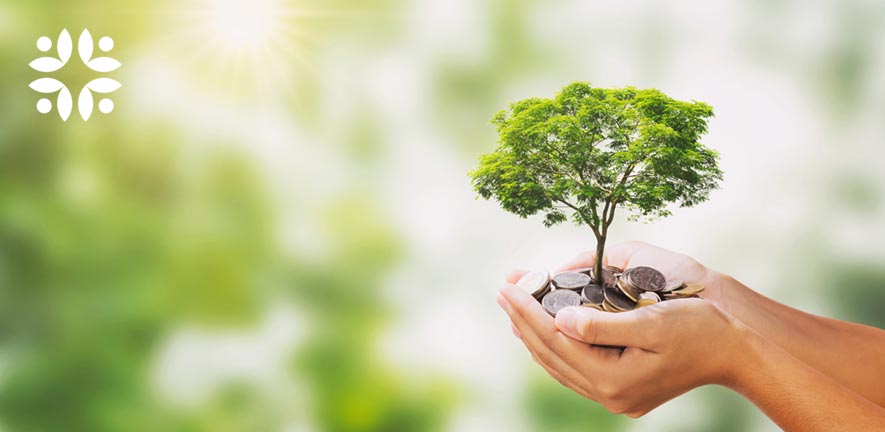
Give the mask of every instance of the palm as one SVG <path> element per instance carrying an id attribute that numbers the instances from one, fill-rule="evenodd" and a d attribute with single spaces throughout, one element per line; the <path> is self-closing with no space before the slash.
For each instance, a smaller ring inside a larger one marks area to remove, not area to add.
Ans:
<path id="1" fill-rule="evenodd" d="M 669 280 L 679 279 L 687 283 L 707 283 L 711 278 L 711 271 L 695 260 L 685 255 L 642 242 L 632 241 L 615 245 L 609 248 L 604 259 L 606 265 L 616 266 L 623 269 L 640 266 L 647 266 L 657 269 Z M 562 270 L 592 266 L 595 256 L 591 250 L 581 254 L 562 268 Z M 708 286 L 707 288 L 715 291 L 716 287 Z"/>
<path id="2" fill-rule="evenodd" d="M 668 280 L 679 279 L 689 283 L 703 281 L 709 273 L 706 267 L 688 256 L 643 243 L 637 244 L 625 243 L 612 248 L 608 256 L 609 265 L 615 265 L 622 268 L 628 268 L 640 266 L 648 266 L 660 270 Z"/>

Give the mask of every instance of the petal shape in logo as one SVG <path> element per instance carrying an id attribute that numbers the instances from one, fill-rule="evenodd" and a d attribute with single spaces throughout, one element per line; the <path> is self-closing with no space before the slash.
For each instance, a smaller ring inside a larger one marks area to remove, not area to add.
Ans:
<path id="1" fill-rule="evenodd" d="M 110 93 L 115 91 L 121 87 L 121 84 L 115 80 L 110 78 L 98 78 L 93 80 L 86 84 L 87 88 L 98 93 Z"/>
<path id="2" fill-rule="evenodd" d="M 38 92 L 43 93 L 53 93 L 60 90 L 65 88 L 65 85 L 61 82 L 55 79 L 51 78 L 40 78 L 30 83 L 29 87 Z"/>
<path id="3" fill-rule="evenodd" d="M 94 46 L 92 37 L 88 30 L 89 29 L 84 29 L 80 36 L 78 43 L 78 49 L 80 57 L 84 64 L 88 64 L 92 57 L 93 50 Z"/>
<path id="4" fill-rule="evenodd" d="M 48 94 L 57 92 L 57 100 L 55 105 L 62 120 L 67 122 L 73 110 L 73 101 L 71 93 L 65 84 L 54 78 L 43 77 L 30 82 L 29 87 L 40 93 Z M 94 40 L 88 29 L 84 29 L 77 42 L 77 49 L 80 57 L 84 64 L 95 72 L 104 73 L 111 72 L 119 68 L 123 65 L 117 60 L 110 57 L 104 57 L 92 58 L 94 50 Z M 63 68 L 70 59 L 73 53 L 73 42 L 70 34 L 66 29 L 62 29 L 56 43 L 58 58 L 50 57 L 42 57 L 34 60 L 28 65 L 33 69 L 45 73 L 54 72 Z M 116 80 L 109 78 L 97 78 L 86 84 L 80 92 L 77 103 L 77 108 L 85 122 L 91 117 L 95 105 L 93 92 L 100 93 L 112 93 L 123 86 Z M 47 52 L 51 49 L 51 40 L 43 35 L 38 41 L 37 46 L 40 51 Z M 49 99 L 45 98 L 39 101 L 37 105 L 38 112 L 45 113 L 51 111 L 52 105 Z M 109 99 L 104 99 L 99 105 L 100 112 L 107 113 L 113 111 L 113 102 Z M 113 48 L 113 41 L 107 36 L 103 42 L 99 44 L 101 49 L 106 52 Z"/>
<path id="5" fill-rule="evenodd" d="M 29 65 L 31 68 L 40 72 L 47 73 L 54 72 L 62 68 L 65 64 L 65 63 L 56 58 L 50 57 L 41 57 L 32 61 Z"/>
<path id="6" fill-rule="evenodd" d="M 57 49 L 60 60 L 63 66 L 67 63 L 71 56 L 72 52 L 72 39 L 70 35 L 66 29 L 63 29 L 60 34 L 57 43 Z"/>
<path id="7" fill-rule="evenodd" d="M 104 73 L 111 72 L 117 69 L 121 66 L 120 62 L 110 57 L 100 57 L 90 60 L 87 66 L 94 71 Z"/>
<path id="8" fill-rule="evenodd" d="M 78 109 L 80 114 L 84 121 L 88 121 L 92 113 L 94 104 L 93 97 L 91 92 L 87 86 L 82 89 L 78 98 Z"/>
<path id="9" fill-rule="evenodd" d="M 57 107 L 59 114 L 63 121 L 66 121 L 69 117 L 71 113 L 73 104 L 72 99 L 71 93 L 67 88 L 63 86 L 60 91 L 57 100 Z"/>

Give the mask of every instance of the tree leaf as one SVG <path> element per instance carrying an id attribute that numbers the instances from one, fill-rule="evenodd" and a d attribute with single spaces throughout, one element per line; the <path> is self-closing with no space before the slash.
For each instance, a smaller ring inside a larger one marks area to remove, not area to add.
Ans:
<path id="1" fill-rule="evenodd" d="M 551 99 L 531 98 L 511 103 L 508 109 L 496 113 L 492 120 L 498 134 L 498 146 L 493 152 L 481 157 L 479 167 L 470 173 L 474 188 L 481 197 L 498 201 L 503 209 L 523 217 L 539 213 L 545 214 L 544 224 L 550 226 L 568 219 L 567 210 L 576 223 L 590 226 L 599 231 L 610 224 L 618 208 L 628 209 L 638 218 L 648 219 L 669 216 L 668 205 L 690 206 L 705 201 L 723 176 L 717 165 L 718 154 L 700 144 L 700 138 L 707 130 L 707 120 L 713 115 L 712 108 L 700 102 L 684 102 L 673 99 L 656 89 L 617 88 L 613 89 L 595 88 L 579 81 L 565 87 Z"/>

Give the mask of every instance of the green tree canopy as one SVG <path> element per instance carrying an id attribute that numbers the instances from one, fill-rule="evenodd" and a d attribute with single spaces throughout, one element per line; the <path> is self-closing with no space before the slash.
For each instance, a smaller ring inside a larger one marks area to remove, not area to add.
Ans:
<path id="1" fill-rule="evenodd" d="M 552 99 L 532 98 L 519 101 L 495 115 L 492 121 L 499 135 L 498 147 L 492 152 L 481 157 L 479 167 L 470 173 L 474 189 L 484 198 L 497 200 L 504 209 L 523 217 L 543 212 L 545 225 L 550 226 L 566 221 L 570 215 L 575 223 L 590 226 L 597 240 L 597 273 L 601 268 L 601 258 L 606 238 L 617 208 L 630 209 L 632 218 L 652 219 L 669 215 L 668 205 L 674 203 L 684 208 L 705 201 L 723 176 L 717 165 L 718 154 L 700 143 L 700 138 L 708 129 L 707 120 L 713 116 L 712 108 L 704 103 L 678 101 L 655 89 L 640 90 L 630 87 L 615 89 L 593 88 L 588 83 L 576 82 L 565 87 Z"/>

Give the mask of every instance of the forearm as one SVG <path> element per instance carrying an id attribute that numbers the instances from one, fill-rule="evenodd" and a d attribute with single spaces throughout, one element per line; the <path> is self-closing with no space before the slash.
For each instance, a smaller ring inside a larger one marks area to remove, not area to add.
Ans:
<path id="1" fill-rule="evenodd" d="M 885 409 L 864 398 L 799 360 L 752 329 L 746 328 L 742 330 L 746 344 L 741 357 L 734 362 L 728 386 L 742 394 L 754 403 L 785 431 L 882 430 L 885 425 Z"/>
<path id="2" fill-rule="evenodd" d="M 871 327 L 824 318 L 793 309 L 759 294 L 729 276 L 718 274 L 716 283 L 720 284 L 716 301 L 735 317 L 793 356 L 862 396 L 881 406 L 885 406 L 885 362 L 885 331 Z"/>

